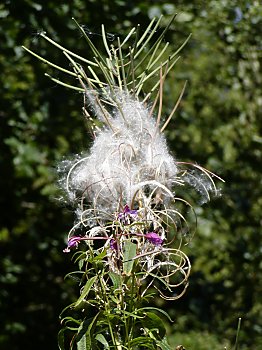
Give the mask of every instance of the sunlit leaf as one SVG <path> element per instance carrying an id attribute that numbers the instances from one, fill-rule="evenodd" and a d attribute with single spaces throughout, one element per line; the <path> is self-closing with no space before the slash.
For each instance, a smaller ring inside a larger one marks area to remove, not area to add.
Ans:
<path id="1" fill-rule="evenodd" d="M 74 305 L 76 307 L 80 305 L 83 300 L 87 297 L 93 285 L 97 278 L 97 276 L 94 276 L 89 279 L 88 280 L 85 285 L 83 289 L 79 298 Z"/>
<path id="2" fill-rule="evenodd" d="M 134 263 L 134 261 L 133 259 L 136 255 L 136 248 L 137 248 L 136 244 L 135 244 L 130 241 L 126 241 L 125 244 L 124 251 L 124 255 L 123 270 L 126 275 L 130 275 L 132 271 Z"/>
<path id="3" fill-rule="evenodd" d="M 95 337 L 95 339 L 101 343 L 104 347 L 104 349 L 109 349 L 109 345 L 107 341 L 103 335 L 101 334 L 97 334 Z"/>

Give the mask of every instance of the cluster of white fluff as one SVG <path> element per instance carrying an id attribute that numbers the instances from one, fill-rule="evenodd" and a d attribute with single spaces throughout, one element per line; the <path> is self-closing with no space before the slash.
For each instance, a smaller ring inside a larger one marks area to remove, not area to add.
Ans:
<path id="1" fill-rule="evenodd" d="M 141 201 L 145 201 L 149 196 L 151 201 L 152 193 L 161 193 L 161 201 L 168 201 L 172 196 L 172 187 L 178 172 L 176 161 L 169 152 L 164 135 L 160 131 L 156 121 L 146 106 L 135 97 L 126 92 L 114 91 L 114 105 L 106 110 L 101 104 L 101 99 L 97 100 L 91 93 L 88 98 L 98 119 L 104 119 L 104 126 L 97 133 L 89 154 L 77 160 L 68 173 L 66 185 L 70 198 L 83 200 L 99 210 L 113 213 L 118 210 L 120 204 L 126 204 L 130 206 Z"/>

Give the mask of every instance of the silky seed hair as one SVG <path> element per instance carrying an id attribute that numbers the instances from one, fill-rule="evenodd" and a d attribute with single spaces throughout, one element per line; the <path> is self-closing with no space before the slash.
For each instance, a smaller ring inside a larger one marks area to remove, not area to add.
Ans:
<path id="1" fill-rule="evenodd" d="M 102 209 L 106 211 L 113 212 L 118 208 L 119 198 L 129 205 L 134 201 L 145 185 L 150 189 L 158 187 L 163 189 L 163 199 L 166 203 L 172 195 L 172 188 L 177 176 L 177 166 L 174 158 L 169 151 L 163 134 L 161 134 L 155 120 L 150 114 L 148 108 L 144 106 L 142 102 L 132 96 L 127 92 L 115 91 L 117 97 L 121 108 L 121 112 L 115 107 L 109 116 L 111 127 L 104 126 L 102 130 L 97 131 L 96 137 L 90 150 L 89 154 L 84 155 L 80 160 L 78 156 L 76 162 L 70 170 L 65 184 L 69 197 L 74 199 L 80 196 L 85 198 L 87 202 L 99 209 Z"/>

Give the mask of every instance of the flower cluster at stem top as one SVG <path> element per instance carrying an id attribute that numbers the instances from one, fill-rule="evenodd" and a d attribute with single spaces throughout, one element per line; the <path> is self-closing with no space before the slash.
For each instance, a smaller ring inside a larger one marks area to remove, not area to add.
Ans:
<path id="1" fill-rule="evenodd" d="M 137 238 L 142 237 L 148 242 L 152 244 L 153 246 L 158 247 L 162 246 L 164 239 L 157 233 L 153 231 L 148 232 L 144 233 L 134 231 L 135 224 L 137 219 L 139 219 L 138 210 L 132 209 L 127 205 L 125 205 L 123 211 L 117 214 L 117 220 L 119 221 L 120 225 L 125 227 L 132 224 L 132 232 L 126 232 L 126 230 L 123 232 L 118 232 L 120 233 L 103 236 L 96 236 L 90 237 L 89 235 L 83 236 L 73 235 L 68 238 L 68 242 L 67 247 L 62 251 L 66 253 L 70 252 L 72 248 L 77 248 L 81 241 L 85 241 L 104 240 L 109 244 L 110 249 L 114 250 L 118 250 L 119 246 L 120 238 L 124 236 L 132 236 L 133 238 Z"/>

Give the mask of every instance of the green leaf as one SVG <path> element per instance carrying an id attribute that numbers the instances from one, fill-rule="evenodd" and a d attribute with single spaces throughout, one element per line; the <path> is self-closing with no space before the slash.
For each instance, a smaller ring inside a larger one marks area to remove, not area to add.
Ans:
<path id="1" fill-rule="evenodd" d="M 77 341 L 77 350 L 87 350 L 91 349 L 91 346 L 89 337 L 86 337 L 86 334 L 83 334 L 79 341 Z M 87 341 L 88 338 L 88 343 Z"/>
<path id="2" fill-rule="evenodd" d="M 104 345 L 104 349 L 109 349 L 109 345 L 107 341 L 103 335 L 101 334 L 97 334 L 95 338 L 96 340 L 100 342 L 100 343 Z"/>
<path id="3" fill-rule="evenodd" d="M 146 316 L 142 321 L 143 327 L 148 329 L 155 333 L 162 339 L 165 336 L 166 332 L 165 326 L 161 318 L 154 313 L 152 312 L 147 312 Z"/>
<path id="4" fill-rule="evenodd" d="M 68 323 L 74 323 L 79 326 L 81 323 L 79 320 L 77 320 L 70 316 L 66 316 L 68 317 L 63 318 L 61 322 L 63 322 L 68 328 Z"/>
<path id="5" fill-rule="evenodd" d="M 64 328 L 60 330 L 58 334 L 58 344 L 59 350 L 65 350 L 64 343 L 64 333 L 66 329 L 67 328 Z"/>
<path id="6" fill-rule="evenodd" d="M 167 341 L 167 338 L 165 337 L 161 340 L 157 340 L 156 342 L 158 346 L 159 347 L 163 350 L 172 350 L 170 346 Z"/>
<path id="7" fill-rule="evenodd" d="M 130 275 L 132 271 L 134 262 L 133 258 L 136 256 L 136 244 L 135 244 L 130 241 L 126 241 L 124 249 L 124 257 L 123 270 L 126 275 Z"/>
<path id="8" fill-rule="evenodd" d="M 60 319 L 62 319 L 62 323 L 64 318 L 62 318 L 62 316 L 64 313 L 66 311 L 74 307 L 75 305 L 75 303 L 73 303 L 65 307 L 62 311 L 59 316 Z"/>
<path id="9" fill-rule="evenodd" d="M 157 311 L 161 313 L 167 317 L 169 321 L 173 323 L 174 321 L 172 320 L 167 312 L 161 309 L 154 307 L 152 307 L 148 306 L 150 307 L 145 307 L 138 309 L 138 311 L 143 310 L 152 310 Z"/>
<path id="10" fill-rule="evenodd" d="M 155 342 L 152 338 L 146 337 L 141 337 L 143 336 L 133 339 L 130 343 L 130 345 L 133 347 L 131 348 L 138 347 L 137 349 L 141 349 L 143 347 L 149 348 L 150 349 L 155 350 Z"/>
<path id="11" fill-rule="evenodd" d="M 99 254 L 92 259 L 92 263 L 94 261 L 102 261 L 103 259 L 107 254 L 106 248 L 105 250 L 104 250 Z"/>
<path id="12" fill-rule="evenodd" d="M 90 319 L 85 319 L 81 324 L 78 330 L 78 333 L 76 338 L 77 346 L 77 350 L 91 350 L 92 348 L 92 341 L 93 337 L 92 333 L 92 329 L 97 320 L 98 317 L 100 313 L 99 311 L 96 316 Z"/>
<path id="13" fill-rule="evenodd" d="M 88 296 L 90 290 L 94 283 L 97 278 L 97 276 L 94 276 L 87 281 L 85 286 L 81 294 L 81 295 L 74 305 L 75 307 L 79 306 L 84 299 Z"/>
<path id="14" fill-rule="evenodd" d="M 110 271 L 109 274 L 109 276 L 113 284 L 114 289 L 118 289 L 121 285 L 122 284 L 122 280 L 121 275 L 118 274 L 114 272 Z"/>
<path id="15" fill-rule="evenodd" d="M 74 271 L 72 272 L 71 272 L 65 275 L 64 279 L 70 278 L 78 282 L 82 281 L 81 280 L 80 278 L 75 276 L 75 275 L 79 274 L 82 275 L 85 273 L 82 271 Z"/>

